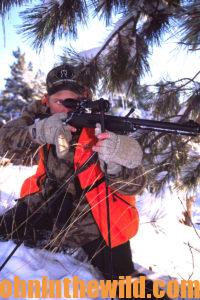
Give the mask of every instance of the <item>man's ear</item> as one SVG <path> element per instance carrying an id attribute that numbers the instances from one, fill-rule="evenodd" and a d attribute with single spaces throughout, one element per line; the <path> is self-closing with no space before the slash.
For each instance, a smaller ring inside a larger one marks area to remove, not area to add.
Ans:
<path id="1" fill-rule="evenodd" d="M 43 105 L 45 105 L 49 107 L 49 98 L 48 94 L 45 94 L 42 98 L 41 100 Z"/>

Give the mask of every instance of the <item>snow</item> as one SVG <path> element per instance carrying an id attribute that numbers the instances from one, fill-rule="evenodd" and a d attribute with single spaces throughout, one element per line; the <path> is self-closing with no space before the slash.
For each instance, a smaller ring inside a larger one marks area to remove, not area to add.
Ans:
<path id="1" fill-rule="evenodd" d="M 97 47 L 90 49 L 79 52 L 79 55 L 84 58 L 88 60 L 94 58 L 99 51 L 100 49 L 100 47 Z"/>
<path id="2" fill-rule="evenodd" d="M 0 166 L 0 214 L 1 214 L 7 209 L 13 206 L 15 202 L 13 201 L 18 198 L 20 194 L 20 188 L 24 180 L 35 173 L 36 169 L 36 166 L 31 167 L 33 168 L 21 166 L 14 166 L 10 164 L 11 165 L 9 165 L 5 167 Z"/>
<path id="3" fill-rule="evenodd" d="M 131 241 L 131 247 L 135 266 L 139 272 L 145 273 L 152 279 L 161 279 L 167 281 L 171 279 L 176 279 L 180 282 L 181 279 L 200 280 L 200 231 L 194 223 L 200 223 L 200 198 L 195 202 L 193 219 L 194 227 L 189 227 L 184 225 L 179 222 L 183 208 L 183 195 L 179 195 L 167 188 L 161 195 L 155 197 L 146 192 L 142 196 L 138 196 L 137 205 L 140 215 L 140 226 L 138 234 Z M 45 275 L 50 279 L 57 279 L 72 278 L 76 276 L 86 281 L 100 278 L 100 274 L 87 261 L 84 255 L 81 251 L 77 251 L 72 255 L 61 253 L 53 253 L 43 250 L 28 248 L 22 244 L 15 253 L 12 258 L 0 273 L 0 280 L 7 279 L 13 281 L 14 276 L 18 276 L 22 279 L 38 279 L 41 281 Z M 19 197 L 20 187 L 24 179 L 31 175 L 35 172 L 36 166 L 28 167 L 9 165 L 0 169 L 0 214 L 13 205 L 15 199 Z M 7 242 L 0 242 L 0 264 L 2 264 L 15 245 L 11 240 Z M 16 299 L 11 297 L 8 299 Z"/>

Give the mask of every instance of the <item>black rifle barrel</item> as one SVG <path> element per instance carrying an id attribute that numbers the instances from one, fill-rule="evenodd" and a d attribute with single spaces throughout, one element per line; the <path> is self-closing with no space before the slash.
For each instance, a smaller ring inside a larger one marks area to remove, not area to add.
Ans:
<path id="1" fill-rule="evenodd" d="M 124 134 L 138 130 L 142 130 L 155 131 L 175 134 L 180 135 L 192 136 L 196 136 L 200 134 L 200 124 L 196 123 L 191 120 L 185 123 L 176 123 L 159 121 L 143 119 L 126 117 L 113 116 L 109 115 L 105 115 L 105 129 L 119 134 Z M 64 120 L 64 122 L 73 126 L 77 128 L 96 128 L 96 123 L 100 123 L 100 114 L 83 113 L 75 112 L 69 112 L 67 119 Z"/>

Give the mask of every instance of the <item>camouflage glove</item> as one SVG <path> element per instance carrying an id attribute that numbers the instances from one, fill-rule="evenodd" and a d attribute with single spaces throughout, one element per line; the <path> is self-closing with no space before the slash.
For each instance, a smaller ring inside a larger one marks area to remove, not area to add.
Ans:
<path id="1" fill-rule="evenodd" d="M 67 113 L 57 113 L 55 114 L 42 120 L 36 121 L 33 125 L 29 126 L 29 132 L 34 142 L 38 143 L 39 144 L 53 144 L 56 146 L 56 150 L 57 156 L 61 159 L 65 158 L 67 153 L 68 153 L 69 147 L 69 142 L 70 142 L 72 138 L 71 131 L 71 126 L 69 125 L 63 125 L 62 120 L 67 117 Z"/>
<path id="2" fill-rule="evenodd" d="M 122 135 L 118 135 L 112 132 L 100 133 L 99 135 L 99 126 L 97 125 L 95 132 L 99 141 L 93 148 L 93 150 L 98 152 L 98 154 L 100 161 L 101 169 L 102 167 L 102 161 L 107 162 L 107 168 L 108 174 L 116 174 L 120 172 L 122 166 L 127 167 L 125 168 L 133 169 L 141 165 L 143 154 L 142 150 L 139 144 L 133 137 Z M 102 138 L 106 134 L 108 138 Z"/>

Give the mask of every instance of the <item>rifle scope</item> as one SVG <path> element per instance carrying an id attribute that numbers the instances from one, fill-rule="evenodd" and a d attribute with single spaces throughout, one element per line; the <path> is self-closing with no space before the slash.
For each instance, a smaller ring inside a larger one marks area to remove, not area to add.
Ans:
<path id="1" fill-rule="evenodd" d="M 69 98 L 64 100 L 63 99 L 62 103 L 66 108 L 70 108 L 77 111 L 83 111 L 86 109 L 90 109 L 94 112 L 99 112 L 103 110 L 105 112 L 109 111 L 110 107 L 110 104 L 108 100 L 105 100 L 102 98 L 96 101 L 92 101 L 86 98 L 79 100 Z"/>

